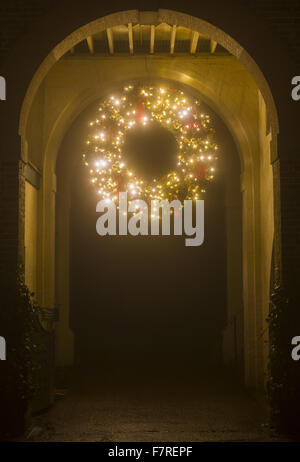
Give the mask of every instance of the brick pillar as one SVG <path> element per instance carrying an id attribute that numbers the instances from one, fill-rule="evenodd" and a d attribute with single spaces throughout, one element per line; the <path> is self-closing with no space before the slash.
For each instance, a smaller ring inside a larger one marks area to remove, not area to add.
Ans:
<path id="1" fill-rule="evenodd" d="M 1 231 L 0 238 L 0 273 L 1 281 L 8 283 L 9 275 L 15 275 L 18 262 L 23 263 L 24 255 L 24 219 L 25 210 L 24 206 L 25 202 L 25 181 L 22 174 L 23 170 L 23 161 L 2 161 L 0 165 L 0 227 Z"/>
<path id="2" fill-rule="evenodd" d="M 273 418 L 275 423 L 283 429 L 298 433 L 300 429 L 299 415 L 300 411 L 299 391 L 300 387 L 300 363 L 292 360 L 291 355 L 292 348 L 291 341 L 294 336 L 300 335 L 300 288 L 299 284 L 300 262 L 300 159 L 291 160 L 283 158 L 280 162 L 280 172 L 281 244 L 280 278 L 276 277 L 278 273 L 278 260 L 274 254 L 275 280 L 275 286 L 272 291 L 271 302 L 270 336 L 271 348 L 270 352 L 271 366 L 270 396 L 273 409 Z M 276 235 L 274 249 L 276 254 Z"/>
<path id="3" fill-rule="evenodd" d="M 19 344 L 22 333 L 22 327 L 17 315 L 17 271 L 19 263 L 24 263 L 24 249 L 25 179 L 23 175 L 24 165 L 22 161 L 17 160 L 13 161 L 3 160 L 0 165 L 0 283 L 1 295 L 0 334 L 7 339 L 7 356 L 6 361 L 1 361 L 0 386 L 1 391 L 0 400 L 1 415 L 0 430 L 0 435 L 16 435 L 22 433 L 26 425 L 26 418 L 28 406 L 28 401 L 20 399 L 18 391 L 17 378 L 19 373 L 15 361 L 16 356 L 14 348 Z"/>
<path id="4" fill-rule="evenodd" d="M 290 161 L 281 161 L 281 206 L 282 228 L 282 272 L 284 285 L 289 293 L 294 297 L 299 297 L 300 252 L 300 182 L 300 158 Z"/>

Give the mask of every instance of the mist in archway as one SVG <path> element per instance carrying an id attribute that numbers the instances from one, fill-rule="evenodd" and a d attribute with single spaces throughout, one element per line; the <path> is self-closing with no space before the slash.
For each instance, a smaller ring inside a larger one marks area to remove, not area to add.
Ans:
<path id="1" fill-rule="evenodd" d="M 197 248 L 186 248 L 182 236 L 98 236 L 95 227 L 97 218 L 96 207 L 97 197 L 80 162 L 81 148 L 88 116 L 84 113 L 75 123 L 64 141 L 63 150 L 77 160 L 72 182 L 71 232 L 70 262 L 71 274 L 70 282 L 71 326 L 75 335 L 75 357 L 77 366 L 105 375 L 141 377 L 161 379 L 171 377 L 203 376 L 210 370 L 222 367 L 222 337 L 226 319 L 226 252 L 224 170 L 222 166 L 227 154 L 233 155 L 234 145 L 222 122 L 217 118 L 217 131 L 223 158 L 221 162 L 218 180 L 208 189 L 205 201 L 205 243 Z M 132 155 L 132 162 L 138 161 L 141 152 L 146 152 L 145 159 L 150 156 L 149 143 L 152 133 L 150 128 L 147 133 L 136 133 L 128 142 Z M 176 147 L 164 132 L 154 127 L 152 144 L 170 145 L 168 155 L 161 169 L 167 168 Z M 159 174 L 157 162 L 153 171 Z M 142 148 L 145 141 L 148 149 Z M 146 167 L 141 164 L 141 170 Z"/>
<path id="2" fill-rule="evenodd" d="M 178 150 L 178 146 L 174 135 L 168 130 L 157 122 L 153 121 L 145 126 L 140 124 L 126 133 L 125 141 L 123 149 L 124 156 L 128 161 L 128 165 L 133 165 L 138 176 L 150 181 L 154 178 L 160 178 L 176 168 L 176 157 Z"/>

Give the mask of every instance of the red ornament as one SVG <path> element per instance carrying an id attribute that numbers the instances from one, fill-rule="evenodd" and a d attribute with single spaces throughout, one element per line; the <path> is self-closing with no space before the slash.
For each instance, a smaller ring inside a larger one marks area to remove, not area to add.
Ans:
<path id="1" fill-rule="evenodd" d="M 197 165 L 195 168 L 195 174 L 198 180 L 204 180 L 206 176 L 206 173 L 208 169 L 204 167 L 201 165 Z"/>
<path id="2" fill-rule="evenodd" d="M 122 184 L 124 180 L 122 177 L 118 177 L 116 180 L 117 186 L 117 194 L 116 192 L 117 197 L 119 197 L 119 193 L 122 189 Z"/>
<path id="3" fill-rule="evenodd" d="M 140 98 L 138 101 L 138 104 L 136 105 L 135 109 L 136 115 L 135 113 L 136 118 L 140 121 L 142 121 L 145 115 L 145 103 Z"/>

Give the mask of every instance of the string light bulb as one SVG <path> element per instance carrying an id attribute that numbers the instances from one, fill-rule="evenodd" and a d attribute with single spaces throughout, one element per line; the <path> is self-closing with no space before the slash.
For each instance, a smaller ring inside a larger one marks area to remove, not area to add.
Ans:
<path id="1" fill-rule="evenodd" d="M 86 148 L 83 154 L 83 162 L 85 166 L 94 165 L 97 171 L 90 169 L 91 182 L 98 187 L 98 194 L 109 201 L 118 198 L 119 192 L 128 191 L 131 195 L 148 200 L 199 199 L 205 193 L 207 186 L 215 177 L 210 172 L 216 172 L 216 152 L 218 148 L 214 138 L 214 130 L 209 116 L 203 113 L 200 102 L 196 99 L 188 96 L 181 89 L 147 85 L 143 87 L 131 85 L 126 85 L 118 94 L 103 99 L 98 107 L 101 117 L 89 122 L 89 135 L 86 141 Z M 161 177 L 148 182 L 136 175 L 134 171 L 134 166 L 128 166 L 122 152 L 127 131 L 138 125 L 151 125 L 151 122 L 157 122 L 172 132 L 177 142 L 178 148 L 176 169 Z"/>

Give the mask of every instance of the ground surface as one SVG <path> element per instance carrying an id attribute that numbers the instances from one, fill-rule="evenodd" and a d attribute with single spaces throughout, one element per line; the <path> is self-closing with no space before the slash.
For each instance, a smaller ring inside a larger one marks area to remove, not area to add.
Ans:
<path id="1" fill-rule="evenodd" d="M 207 376 L 193 380 L 179 374 L 164 379 L 160 376 L 148 380 L 139 378 L 132 370 L 126 379 L 120 373 L 112 377 L 104 374 L 96 379 L 93 372 L 82 371 L 80 375 L 72 378 L 72 383 L 64 398 L 58 400 L 50 411 L 34 418 L 32 429 L 22 441 L 48 442 L 65 441 L 141 442 L 145 441 L 162 442 L 231 441 L 283 441 L 280 437 L 269 429 L 264 406 L 260 404 L 227 375 Z"/>

